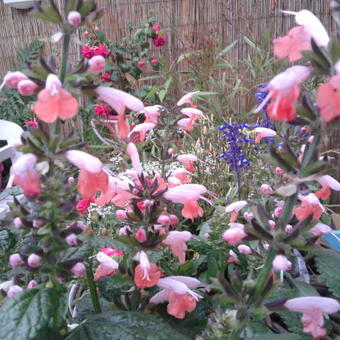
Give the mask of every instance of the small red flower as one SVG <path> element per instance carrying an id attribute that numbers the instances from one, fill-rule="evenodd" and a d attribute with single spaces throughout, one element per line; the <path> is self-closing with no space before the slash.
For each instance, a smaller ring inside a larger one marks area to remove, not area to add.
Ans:
<path id="1" fill-rule="evenodd" d="M 94 110 L 95 114 L 99 116 L 103 116 L 107 117 L 107 116 L 112 114 L 112 111 L 109 105 L 101 103 L 102 104 L 98 104 L 94 105 Z"/>
<path id="2" fill-rule="evenodd" d="M 30 120 L 26 122 L 25 125 L 29 127 L 38 127 L 38 122 L 35 120 Z"/>
<path id="3" fill-rule="evenodd" d="M 85 57 L 83 58 L 89 59 L 93 57 L 94 55 L 92 47 L 88 45 L 84 45 L 81 50 L 81 54 Z"/>
<path id="4" fill-rule="evenodd" d="M 100 44 L 99 46 L 93 47 L 93 55 L 96 56 L 100 55 L 104 57 L 105 58 L 110 54 L 110 50 L 108 50 L 106 45 L 104 44 Z"/>
<path id="5" fill-rule="evenodd" d="M 166 42 L 166 40 L 164 36 L 161 36 L 157 35 L 152 41 L 152 42 L 154 46 L 159 47 L 163 46 Z"/>
<path id="6" fill-rule="evenodd" d="M 101 79 L 103 82 L 111 82 L 112 80 L 111 78 L 111 74 L 107 72 L 106 72 L 102 74 Z"/>
<path id="7" fill-rule="evenodd" d="M 96 200 L 93 197 L 89 199 L 88 199 L 81 200 L 78 202 L 76 207 L 79 214 L 86 214 L 91 203 L 92 203 Z"/>

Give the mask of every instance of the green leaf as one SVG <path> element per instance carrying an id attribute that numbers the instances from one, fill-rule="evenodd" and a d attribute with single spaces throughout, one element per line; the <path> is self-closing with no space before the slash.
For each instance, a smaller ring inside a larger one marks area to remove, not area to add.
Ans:
<path id="1" fill-rule="evenodd" d="M 7 300 L 0 310 L 0 339 L 5 340 L 32 340 L 43 339 L 56 340 L 63 339 L 59 332 L 65 328 L 64 316 L 66 311 L 66 299 L 64 295 L 52 289 L 46 288 L 41 289 L 35 288 L 36 289 L 27 290 Z"/>
<path id="2" fill-rule="evenodd" d="M 7 230 L 1 230 L 0 233 L 0 256 L 2 256 L 9 250 L 14 246 L 15 242 L 15 238 L 14 234 Z"/>
<path id="3" fill-rule="evenodd" d="M 93 248 L 93 249 L 98 250 L 104 247 L 108 247 L 120 250 L 124 252 L 124 253 L 128 253 L 130 252 L 129 247 L 121 242 L 120 242 L 109 237 L 94 235 L 85 235 L 87 236 L 82 236 L 82 240 Z"/>
<path id="4" fill-rule="evenodd" d="M 97 285 L 100 292 L 104 298 L 108 301 L 113 301 L 113 299 L 123 293 L 128 291 L 133 285 L 132 281 L 127 277 L 122 276 L 122 275 L 117 274 L 110 277 L 102 278 L 101 279 L 97 281 Z"/>
<path id="5" fill-rule="evenodd" d="M 247 340 L 299 340 L 301 339 L 299 335 L 290 333 L 286 334 L 265 333 L 259 333 L 261 334 L 255 334 L 249 337 L 245 338 Z"/>
<path id="6" fill-rule="evenodd" d="M 167 90 L 163 89 L 159 91 L 158 96 L 159 96 L 160 102 L 164 102 L 163 101 L 167 93 Z"/>
<path id="7" fill-rule="evenodd" d="M 302 160 L 301 165 L 302 173 L 306 167 L 312 162 L 317 161 L 317 154 L 316 150 L 319 143 L 321 139 L 320 133 L 318 133 L 318 134 L 314 136 L 312 142 L 307 144 L 304 151 Z"/>
<path id="8" fill-rule="evenodd" d="M 63 263 L 81 261 L 85 259 L 89 256 L 91 255 L 91 248 L 86 244 L 85 244 L 80 247 L 71 247 L 62 252 L 61 255 L 60 262 Z"/>
<path id="9" fill-rule="evenodd" d="M 340 298 L 340 255 L 338 252 L 330 250 L 322 249 L 317 253 L 316 258 L 316 265 L 319 272 L 322 280 L 327 286 L 334 295 L 338 298 Z"/>
<path id="10" fill-rule="evenodd" d="M 88 319 L 88 321 L 82 324 L 72 335 L 67 338 L 67 340 L 114 340 L 112 339 L 137 340 L 188 340 L 191 339 L 179 333 L 159 318 L 152 315 L 140 312 L 118 312 L 114 312 L 101 314 Z"/>
<path id="11" fill-rule="evenodd" d="M 221 57 L 227 53 L 234 48 L 234 47 L 238 42 L 238 40 L 236 40 L 234 41 L 223 49 L 216 57 L 216 59 L 220 58 Z"/>
<path id="12" fill-rule="evenodd" d="M 27 63 L 31 63 L 35 61 L 37 58 L 42 48 L 44 43 L 43 40 L 36 39 L 31 44 L 27 45 L 18 51 L 16 57 L 16 66 L 18 69 L 22 69 L 26 67 L 27 67 Z"/>

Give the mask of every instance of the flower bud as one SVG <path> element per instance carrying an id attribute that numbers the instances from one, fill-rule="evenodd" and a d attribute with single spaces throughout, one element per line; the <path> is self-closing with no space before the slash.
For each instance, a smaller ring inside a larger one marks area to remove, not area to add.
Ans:
<path id="1" fill-rule="evenodd" d="M 169 148 L 168 150 L 168 154 L 174 156 L 176 154 L 176 150 L 173 148 Z"/>
<path id="2" fill-rule="evenodd" d="M 120 209 L 116 211 L 115 214 L 116 219 L 119 220 L 119 221 L 128 219 L 128 217 L 126 212 L 127 211 L 123 210 Z"/>
<path id="3" fill-rule="evenodd" d="M 249 222 L 254 218 L 254 215 L 253 214 L 248 212 L 245 212 L 244 211 L 243 216 L 245 219 L 246 220 Z"/>
<path id="4" fill-rule="evenodd" d="M 68 14 L 67 19 L 69 24 L 75 27 L 76 27 L 80 26 L 81 22 L 81 14 L 79 12 L 75 11 L 70 11 Z"/>
<path id="5" fill-rule="evenodd" d="M 90 60 L 89 58 L 89 66 L 87 71 L 90 72 L 96 73 L 100 73 L 104 71 L 106 62 L 104 57 L 100 55 L 95 55 L 97 56 L 93 56 Z"/>
<path id="6" fill-rule="evenodd" d="M 68 179 L 68 183 L 71 184 L 73 184 L 75 181 L 74 177 L 69 177 Z"/>
<path id="7" fill-rule="evenodd" d="M 4 82 L 2 83 L 11 88 L 15 88 L 17 87 L 19 82 L 23 80 L 27 80 L 28 79 L 26 75 L 21 72 L 17 71 L 15 72 L 8 72 L 5 76 L 3 81 Z"/>
<path id="8" fill-rule="evenodd" d="M 88 31 L 84 31 L 84 33 L 83 33 L 85 37 L 88 37 L 89 36 L 89 32 Z"/>
<path id="9" fill-rule="evenodd" d="M 179 218 L 175 215 L 172 214 L 168 217 L 170 217 L 170 224 L 173 225 L 173 226 L 178 224 L 179 222 Z"/>
<path id="10" fill-rule="evenodd" d="M 145 61 L 141 60 L 140 59 L 137 63 L 137 65 L 139 68 L 143 68 L 145 65 Z"/>
<path id="11" fill-rule="evenodd" d="M 158 33 L 160 31 L 161 27 L 157 24 L 153 24 L 152 26 L 152 30 L 154 33 Z"/>
<path id="12" fill-rule="evenodd" d="M 234 251 L 232 250 L 229 251 L 229 256 L 230 256 L 227 261 L 228 264 L 234 263 L 238 261 L 238 257 Z"/>
<path id="13" fill-rule="evenodd" d="M 291 269 L 292 267 L 292 265 L 290 261 L 288 261 L 287 257 L 283 255 L 276 255 L 272 263 L 274 271 L 286 271 Z"/>
<path id="14" fill-rule="evenodd" d="M 39 228 L 43 226 L 44 224 L 44 220 L 40 219 L 35 219 L 37 220 L 33 220 L 33 227 L 38 229 Z"/>
<path id="15" fill-rule="evenodd" d="M 273 192 L 272 188 L 267 184 L 262 184 L 260 188 L 260 192 L 265 195 L 271 195 Z"/>
<path id="16" fill-rule="evenodd" d="M 131 231 L 129 226 L 125 226 L 121 228 L 120 228 L 118 233 L 120 237 L 121 236 L 128 236 L 131 232 Z"/>
<path id="17" fill-rule="evenodd" d="M 247 255 L 252 253 L 252 251 L 250 247 L 246 245 L 242 244 L 238 246 L 238 251 L 242 254 L 243 254 Z"/>
<path id="18" fill-rule="evenodd" d="M 145 242 L 147 238 L 146 233 L 144 229 L 138 229 L 135 235 L 136 240 L 141 243 L 144 243 Z"/>
<path id="19" fill-rule="evenodd" d="M 152 59 L 151 59 L 150 63 L 155 66 L 158 64 L 158 60 L 154 58 Z"/>
<path id="20" fill-rule="evenodd" d="M 274 216 L 277 218 L 282 214 L 283 210 L 283 208 L 282 207 L 278 207 L 276 208 L 275 208 L 274 212 Z"/>
<path id="21" fill-rule="evenodd" d="M 7 295 L 7 297 L 11 297 L 23 291 L 23 290 L 20 286 L 16 285 L 14 285 L 8 290 Z"/>
<path id="22" fill-rule="evenodd" d="M 9 265 L 13 268 L 17 267 L 23 264 L 24 264 L 24 262 L 20 255 L 21 254 L 16 253 L 11 255 L 10 254 L 9 261 Z"/>
<path id="23" fill-rule="evenodd" d="M 164 226 L 166 225 L 170 225 L 171 223 L 171 218 L 167 215 L 162 214 L 158 217 L 157 222 L 158 223 Z"/>
<path id="24" fill-rule="evenodd" d="M 234 245 L 238 243 L 244 238 L 247 236 L 246 232 L 244 231 L 244 227 L 242 224 L 236 223 L 230 223 L 231 227 L 224 232 L 223 237 L 224 241 L 225 241 L 231 245 Z"/>
<path id="25" fill-rule="evenodd" d="M 96 27 L 95 25 L 94 32 L 98 33 L 100 30 L 101 29 L 97 26 Z"/>
<path id="26" fill-rule="evenodd" d="M 21 218 L 17 217 L 15 219 L 14 217 L 13 223 L 15 228 L 19 229 L 24 227 L 24 223 L 23 225 Z"/>
<path id="27" fill-rule="evenodd" d="M 269 225 L 271 230 L 275 230 L 276 225 L 275 221 L 271 220 L 267 221 L 269 222 Z"/>
<path id="28" fill-rule="evenodd" d="M 37 281 L 33 280 L 32 280 L 28 283 L 27 288 L 28 290 L 31 289 L 35 288 L 38 284 Z"/>
<path id="29" fill-rule="evenodd" d="M 27 261 L 28 265 L 33 268 L 35 268 L 39 267 L 41 263 L 41 258 L 42 260 L 41 256 L 40 256 L 36 254 L 32 254 L 28 257 Z"/>
<path id="30" fill-rule="evenodd" d="M 289 233 L 293 231 L 293 229 L 292 225 L 288 225 L 290 224 L 286 225 L 285 230 L 285 232 Z"/>
<path id="31" fill-rule="evenodd" d="M 24 80 L 21 80 L 18 84 L 17 86 L 18 90 L 19 93 L 24 96 L 30 96 L 34 94 L 38 87 L 38 85 L 32 81 L 28 79 Z"/>
<path id="32" fill-rule="evenodd" d="M 73 267 L 72 267 L 70 271 L 76 276 L 81 277 L 85 275 L 86 269 L 85 265 L 81 262 L 76 263 Z"/>
<path id="33" fill-rule="evenodd" d="M 282 168 L 277 167 L 275 168 L 275 172 L 277 175 L 281 175 L 284 174 L 284 170 L 280 169 Z"/>
<path id="34" fill-rule="evenodd" d="M 78 245 L 78 241 L 77 236 L 73 233 L 72 233 L 67 236 L 66 235 L 65 241 L 68 245 L 72 246 L 76 246 Z"/>

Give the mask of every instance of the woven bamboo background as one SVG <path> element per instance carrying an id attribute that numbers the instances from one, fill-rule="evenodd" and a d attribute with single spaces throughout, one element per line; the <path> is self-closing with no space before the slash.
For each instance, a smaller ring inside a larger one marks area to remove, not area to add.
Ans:
<path id="1" fill-rule="evenodd" d="M 117 41 L 128 33 L 128 24 L 140 22 L 153 14 L 157 15 L 158 20 L 167 32 L 168 43 L 161 53 L 167 53 L 172 59 L 196 45 L 199 39 L 206 35 L 212 35 L 221 38 L 222 45 L 226 45 L 237 39 L 242 40 L 242 36 L 246 35 L 255 41 L 259 41 L 265 29 L 271 28 L 274 37 L 287 31 L 293 24 L 293 18 L 280 13 L 280 9 L 300 10 L 307 7 L 318 16 L 328 29 L 332 24 L 327 0 L 98 0 L 99 6 L 106 8 L 106 15 L 99 23 L 100 27 L 106 32 L 108 37 Z M 33 41 L 36 37 L 47 38 L 56 32 L 56 27 L 47 23 L 39 21 L 30 17 L 27 10 L 17 10 L 4 5 L 0 0 L 0 18 L 1 22 L 0 39 L 0 76 L 13 67 L 16 50 Z M 240 43 L 230 54 L 231 62 L 241 60 L 249 51 L 249 47 L 244 43 Z M 76 55 L 79 47 L 74 41 L 72 51 Z M 59 5 L 63 1 L 55 0 Z"/>

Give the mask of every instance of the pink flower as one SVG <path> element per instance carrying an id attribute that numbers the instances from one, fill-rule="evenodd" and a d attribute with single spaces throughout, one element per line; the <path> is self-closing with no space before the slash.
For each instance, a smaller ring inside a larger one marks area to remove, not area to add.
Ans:
<path id="1" fill-rule="evenodd" d="M 7 298 L 12 297 L 17 294 L 23 291 L 23 287 L 22 289 L 21 287 L 17 285 L 14 285 L 10 287 L 7 293 Z"/>
<path id="2" fill-rule="evenodd" d="M 287 257 L 283 255 L 276 255 L 272 263 L 274 271 L 286 271 L 291 269 L 292 267 L 292 265 L 290 261 L 288 261 Z"/>
<path id="3" fill-rule="evenodd" d="M 137 63 L 137 65 L 139 68 L 143 68 L 145 65 L 145 61 L 141 60 L 140 59 Z"/>
<path id="4" fill-rule="evenodd" d="M 281 175 L 285 173 L 284 172 L 281 168 L 277 167 L 275 168 L 275 172 L 277 175 Z"/>
<path id="5" fill-rule="evenodd" d="M 143 173 L 142 172 L 142 165 L 141 165 L 139 156 L 137 148 L 135 144 L 133 143 L 129 143 L 127 148 L 127 152 L 129 155 L 130 156 L 133 168 L 136 170 L 137 174 Z"/>
<path id="6" fill-rule="evenodd" d="M 238 201 L 233 203 L 232 203 L 225 208 L 225 212 L 227 213 L 231 213 L 230 222 L 235 222 L 238 217 L 239 211 L 243 209 L 247 204 L 247 201 Z"/>
<path id="7" fill-rule="evenodd" d="M 254 218 L 254 215 L 253 214 L 248 212 L 245 212 L 244 211 L 243 216 L 245 219 L 246 220 L 249 222 Z"/>
<path id="8" fill-rule="evenodd" d="M 70 119 L 76 115 L 78 111 L 78 103 L 76 99 L 67 91 L 62 88 L 62 84 L 57 76 L 53 74 L 49 74 L 47 78 L 46 83 L 45 89 L 39 92 L 38 96 L 38 100 L 34 106 L 33 110 L 36 114 L 43 122 L 48 123 L 52 123 L 58 118 L 65 120 Z"/>
<path id="9" fill-rule="evenodd" d="M 87 70 L 89 72 L 96 73 L 100 73 L 104 71 L 105 67 L 105 61 L 104 57 L 100 55 L 95 55 L 97 56 L 93 56 L 88 62 L 89 66 Z"/>
<path id="10" fill-rule="evenodd" d="M 101 56 L 105 58 L 110 54 L 110 50 L 108 50 L 106 45 L 102 43 L 103 44 L 99 44 L 99 46 L 95 46 L 92 48 L 93 52 L 93 56 Z"/>
<path id="11" fill-rule="evenodd" d="M 303 327 L 303 331 L 306 333 L 310 333 L 315 338 L 320 338 L 326 336 L 327 332 L 325 328 L 322 327 L 324 323 L 324 319 L 323 318 L 324 314 L 331 314 L 335 313 L 340 310 L 340 304 L 334 299 L 325 297 L 311 296 L 301 297 L 287 300 L 284 305 L 287 309 L 294 312 L 298 312 L 303 314 L 301 319 Z"/>
<path id="12" fill-rule="evenodd" d="M 181 106 L 185 104 L 189 104 L 189 105 L 193 106 L 192 98 L 199 93 L 200 93 L 200 91 L 196 91 L 194 92 L 190 92 L 185 95 L 177 102 L 177 106 Z"/>
<path id="13" fill-rule="evenodd" d="M 81 14 L 79 12 L 75 11 L 70 11 L 68 14 L 67 19 L 69 24 L 75 27 L 76 27 L 80 26 L 81 22 Z"/>
<path id="14" fill-rule="evenodd" d="M 97 261 L 101 264 L 97 267 L 94 277 L 94 281 L 98 280 L 102 277 L 109 276 L 113 275 L 116 270 L 118 269 L 119 265 L 116 261 L 109 256 L 107 255 L 103 252 L 99 252 L 96 256 Z"/>
<path id="15" fill-rule="evenodd" d="M 124 253 L 121 251 L 117 249 L 109 248 L 100 248 L 100 252 L 102 252 L 107 255 L 110 256 L 116 256 L 120 257 L 124 256 Z"/>
<path id="16" fill-rule="evenodd" d="M 106 72 L 102 74 L 101 79 L 103 82 L 111 82 L 112 80 L 111 78 L 111 74 L 107 72 Z"/>
<path id="17" fill-rule="evenodd" d="M 293 226 L 289 224 L 287 224 L 285 228 L 285 232 L 289 233 L 293 231 Z"/>
<path id="18" fill-rule="evenodd" d="M 154 33 L 158 33 L 160 30 L 161 29 L 159 25 L 157 24 L 153 24 L 152 26 L 152 30 Z"/>
<path id="19" fill-rule="evenodd" d="M 124 210 L 118 209 L 120 210 L 116 210 L 115 215 L 116 219 L 120 221 L 128 219 L 127 212 Z"/>
<path id="20" fill-rule="evenodd" d="M 164 301 L 168 301 L 167 312 L 171 315 L 182 320 L 185 316 L 186 312 L 192 312 L 196 307 L 196 302 L 202 297 L 190 289 L 195 289 L 201 285 L 201 282 L 198 280 L 190 277 L 180 276 L 172 276 L 161 279 L 159 279 L 156 285 L 162 289 L 159 293 L 155 294 L 150 300 L 151 303 L 158 303 Z"/>
<path id="21" fill-rule="evenodd" d="M 73 233 L 69 234 L 69 235 L 65 237 L 65 241 L 68 245 L 72 246 L 76 246 L 78 245 L 78 241 L 77 236 Z"/>
<path id="22" fill-rule="evenodd" d="M 150 61 L 151 65 L 156 66 L 158 64 L 158 60 L 154 58 L 153 57 Z"/>
<path id="23" fill-rule="evenodd" d="M 26 96 L 30 96 L 34 94 L 38 87 L 38 85 L 32 81 L 28 79 L 24 79 L 26 80 L 21 80 L 18 84 L 18 91 L 21 95 Z"/>
<path id="24" fill-rule="evenodd" d="M 250 247 L 246 245 L 242 244 L 238 246 L 238 251 L 242 254 L 248 255 L 252 253 L 252 251 Z"/>
<path id="25" fill-rule="evenodd" d="M 305 196 L 301 195 L 299 195 L 299 200 L 300 198 L 301 202 L 300 206 L 295 208 L 295 215 L 299 221 L 301 221 L 308 217 L 311 214 L 313 214 L 313 219 L 319 219 L 322 214 L 325 210 L 324 208 L 315 194 L 311 193 Z"/>
<path id="26" fill-rule="evenodd" d="M 316 236 L 320 236 L 326 233 L 330 233 L 332 232 L 332 228 L 331 228 L 327 225 L 320 222 L 319 222 L 312 228 L 308 231 L 310 232 Z"/>
<path id="27" fill-rule="evenodd" d="M 143 243 L 147 240 L 147 236 L 145 230 L 141 228 L 137 230 L 135 234 L 135 237 L 138 242 Z"/>
<path id="28" fill-rule="evenodd" d="M 195 184 L 184 184 L 168 189 L 163 195 L 164 198 L 175 203 L 182 203 L 184 206 L 182 210 L 182 216 L 191 219 L 192 221 L 199 216 L 203 216 L 203 212 L 202 208 L 198 204 L 197 200 L 202 199 L 207 200 L 202 194 L 206 193 L 207 189 L 203 185 Z"/>
<path id="29" fill-rule="evenodd" d="M 94 107 L 94 111 L 96 115 L 101 116 L 107 117 L 108 116 L 112 114 L 112 111 L 108 104 L 99 103 L 101 104 L 95 104 Z"/>
<path id="30" fill-rule="evenodd" d="M 260 192 L 264 195 L 269 195 L 273 194 L 273 191 L 271 187 L 267 184 L 262 184 L 260 188 Z"/>
<path id="31" fill-rule="evenodd" d="M 165 214 L 162 214 L 158 217 L 157 222 L 158 224 L 162 224 L 160 225 L 166 226 L 171 224 L 171 220 L 169 216 Z"/>
<path id="32" fill-rule="evenodd" d="M 230 228 L 228 229 L 223 233 L 223 237 L 224 241 L 225 241 L 231 245 L 234 245 L 242 241 L 247 235 L 245 231 L 244 230 L 244 225 L 239 223 L 229 223 Z"/>
<path id="33" fill-rule="evenodd" d="M 148 288 L 156 285 L 162 274 L 158 266 L 154 263 L 150 263 L 146 254 L 144 251 L 139 251 L 135 257 L 135 258 L 140 264 L 136 266 L 134 274 L 134 281 L 136 286 L 141 289 Z"/>
<path id="34" fill-rule="evenodd" d="M 276 131 L 273 130 L 268 128 L 260 127 L 258 127 L 254 129 L 254 130 L 256 134 L 255 143 L 260 143 L 260 141 L 264 138 L 269 137 L 273 137 L 277 135 Z"/>
<path id="35" fill-rule="evenodd" d="M 164 36 L 159 36 L 159 34 L 156 38 L 152 39 L 152 42 L 154 46 L 158 47 L 163 46 L 166 42 L 166 40 Z"/>
<path id="36" fill-rule="evenodd" d="M 129 128 L 125 120 L 125 109 L 128 108 L 133 111 L 138 112 L 143 111 L 144 107 L 143 103 L 135 97 L 127 93 L 117 89 L 100 86 L 94 90 L 98 94 L 98 99 L 103 101 L 110 105 L 118 114 L 118 118 L 119 136 L 123 138 L 127 137 L 129 132 Z"/>
<path id="37" fill-rule="evenodd" d="M 29 255 L 29 256 L 27 260 L 28 266 L 33 267 L 31 268 L 36 268 L 40 266 L 42 258 L 40 258 L 42 257 L 36 254 L 33 254 Z"/>
<path id="38" fill-rule="evenodd" d="M 150 131 L 156 127 L 156 124 L 154 123 L 140 123 L 142 124 L 137 124 L 131 131 L 128 136 L 130 139 L 133 138 L 134 135 L 138 135 L 138 139 L 141 143 L 142 142 L 145 140 L 146 133 Z"/>
<path id="39" fill-rule="evenodd" d="M 23 264 L 24 264 L 24 262 L 21 256 L 19 255 L 21 254 L 16 253 L 11 255 L 10 254 L 9 261 L 9 265 L 13 268 L 20 266 Z"/>
<path id="40" fill-rule="evenodd" d="M 36 280 L 32 280 L 28 283 L 27 288 L 28 290 L 32 289 L 38 286 L 38 284 Z"/>
<path id="41" fill-rule="evenodd" d="M 0 89 L 5 85 L 11 88 L 17 88 L 18 85 L 20 81 L 24 80 L 28 80 L 28 78 L 24 73 L 17 71 L 15 72 L 8 72 L 5 76 L 3 82 L 3 83 L 0 87 Z"/>
<path id="42" fill-rule="evenodd" d="M 8 291 L 14 284 L 13 280 L 7 280 L 9 281 L 5 281 L 0 284 L 0 292 L 1 290 L 7 293 Z"/>
<path id="43" fill-rule="evenodd" d="M 173 254 L 178 257 L 179 260 L 179 264 L 184 264 L 185 262 L 185 252 L 187 248 L 186 242 L 190 240 L 192 236 L 191 232 L 185 231 L 170 231 L 168 235 L 163 241 L 163 243 L 169 246 Z"/>
<path id="44" fill-rule="evenodd" d="M 194 172 L 196 169 L 193 163 L 198 161 L 199 160 L 198 157 L 192 154 L 184 154 L 182 155 L 178 155 L 176 159 L 180 162 L 185 164 L 186 166 L 186 170 L 190 172 Z"/>
<path id="45" fill-rule="evenodd" d="M 171 177 L 170 176 L 168 180 L 170 183 L 170 178 L 173 178 L 174 177 L 179 180 L 179 184 L 183 184 L 190 183 L 191 181 L 191 180 L 187 175 L 191 173 L 186 169 L 182 168 L 177 168 L 171 173 Z"/>
<path id="46" fill-rule="evenodd" d="M 229 253 L 229 257 L 227 261 L 228 264 L 230 264 L 238 262 L 238 257 L 236 253 L 232 250 L 230 250 Z"/>
<path id="47" fill-rule="evenodd" d="M 21 219 L 22 218 L 17 217 L 15 219 L 14 217 L 13 223 L 15 227 L 15 228 L 19 229 L 24 227 L 24 225 Z"/>
<path id="48" fill-rule="evenodd" d="M 93 57 L 94 56 L 93 49 L 88 45 L 84 45 L 81 50 L 81 54 L 82 54 L 84 58 L 89 59 Z"/>
<path id="49" fill-rule="evenodd" d="M 274 77 L 268 84 L 266 88 L 268 94 L 261 104 L 254 112 L 258 112 L 267 104 L 270 99 L 274 99 L 274 102 L 268 105 L 266 110 L 270 118 L 274 120 L 285 121 L 291 121 L 295 119 L 296 113 L 295 105 L 300 93 L 300 88 L 297 86 L 306 79 L 307 79 L 310 74 L 309 68 L 304 66 L 292 66 Z"/>
<path id="50" fill-rule="evenodd" d="M 82 151 L 76 150 L 70 150 L 65 153 L 66 158 L 74 165 L 80 169 L 78 180 L 78 192 L 82 195 L 83 199 L 89 199 L 95 196 L 97 191 L 106 192 L 108 188 L 108 174 L 104 171 L 102 162 L 97 158 L 93 156 Z"/>
<path id="51" fill-rule="evenodd" d="M 76 207 L 79 214 L 87 214 L 89 208 L 92 202 L 93 204 L 95 200 L 94 197 L 92 197 L 88 199 L 84 199 L 79 201 L 78 202 Z"/>
<path id="52" fill-rule="evenodd" d="M 154 123 L 156 124 L 160 115 L 160 111 L 162 107 L 159 105 L 153 105 L 155 106 L 150 106 L 144 107 L 144 109 L 140 112 L 144 114 L 145 118 L 145 123 Z"/>
<path id="53" fill-rule="evenodd" d="M 70 270 L 75 276 L 80 277 L 84 276 L 86 271 L 86 267 L 85 267 L 84 263 L 80 262 L 77 262 Z"/>
<path id="54" fill-rule="evenodd" d="M 340 184 L 337 180 L 332 177 L 328 175 L 324 175 L 324 176 L 317 177 L 316 179 L 322 186 L 321 190 L 320 190 L 314 194 L 320 199 L 324 200 L 328 199 L 331 194 L 331 189 L 336 191 L 340 191 Z"/>
<path id="55" fill-rule="evenodd" d="M 30 120 L 26 122 L 25 125 L 29 127 L 37 127 L 39 126 L 37 121 L 35 120 Z"/>
<path id="56" fill-rule="evenodd" d="M 283 210 L 283 208 L 281 207 L 276 207 L 274 211 L 274 216 L 277 218 L 282 214 Z"/>
<path id="57" fill-rule="evenodd" d="M 23 190 L 25 195 L 29 197 L 35 196 L 40 194 L 41 190 L 40 183 L 40 176 L 34 168 L 37 161 L 37 157 L 33 154 L 28 153 L 20 157 L 12 166 L 10 172 L 14 176 L 13 185 L 19 185 Z"/>

